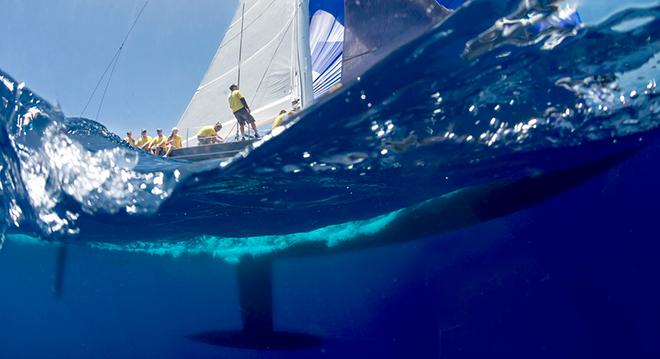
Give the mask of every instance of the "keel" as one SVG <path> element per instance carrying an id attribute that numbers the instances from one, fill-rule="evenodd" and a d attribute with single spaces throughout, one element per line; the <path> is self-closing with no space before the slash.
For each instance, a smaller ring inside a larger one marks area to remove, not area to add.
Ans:
<path id="1" fill-rule="evenodd" d="M 292 350 L 319 346 L 322 342 L 321 338 L 311 335 L 279 331 L 275 331 L 273 320 L 272 265 L 272 258 L 258 258 L 248 257 L 242 259 L 237 268 L 237 277 L 243 329 L 239 331 L 211 331 L 199 333 L 187 337 L 194 341 L 217 346 L 263 350 Z"/>

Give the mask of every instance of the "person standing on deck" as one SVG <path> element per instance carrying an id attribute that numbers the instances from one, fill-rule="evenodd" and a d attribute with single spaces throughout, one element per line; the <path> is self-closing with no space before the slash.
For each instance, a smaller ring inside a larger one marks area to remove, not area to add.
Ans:
<path id="1" fill-rule="evenodd" d="M 259 135 L 256 126 L 256 122 L 254 118 L 251 114 L 251 111 L 245 99 L 240 92 L 237 85 L 233 84 L 229 88 L 231 92 L 230 93 L 228 100 L 230 108 L 238 122 L 241 135 L 241 137 L 244 141 L 245 137 L 244 132 L 244 127 L 246 123 L 251 126 L 255 133 L 255 138 L 259 139 Z"/>
<path id="2" fill-rule="evenodd" d="M 126 134 L 126 138 L 125 136 L 124 141 L 128 143 L 129 145 L 134 147 L 136 146 L 136 142 L 134 138 L 132 137 L 132 133 L 133 132 L 129 131 Z"/>

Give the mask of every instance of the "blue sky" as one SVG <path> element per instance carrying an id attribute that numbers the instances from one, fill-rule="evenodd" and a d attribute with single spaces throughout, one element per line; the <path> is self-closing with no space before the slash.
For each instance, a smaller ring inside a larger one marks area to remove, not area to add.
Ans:
<path id="1" fill-rule="evenodd" d="M 238 4 L 238 0 L 152 0 L 134 30 L 123 52 L 102 110 L 100 121 L 113 131 L 123 135 L 126 129 L 138 130 L 142 126 L 153 132 L 158 127 L 170 128 L 175 125 L 197 86 L 218 46 Z M 144 1 L 137 0 L 3 0 L 0 27 L 3 39 L 0 43 L 0 68 L 19 81 L 24 81 L 32 90 L 54 103 L 58 100 L 68 116 L 78 116 L 99 77 L 119 46 Z M 94 102 L 86 115 L 93 118 L 97 107 Z"/>
<path id="2" fill-rule="evenodd" d="M 238 4 L 238 0 L 152 0 L 130 37 L 121 58 L 105 101 L 100 121 L 113 131 L 122 135 L 128 129 L 136 131 L 143 127 L 147 128 L 153 133 L 156 127 L 170 128 L 175 125 L 195 90 L 217 48 Z M 0 52 L 0 68 L 28 86 L 51 102 L 59 102 L 68 116 L 78 116 L 96 82 L 118 47 L 142 5 L 144 0 L 2 0 L 2 10 Z M 609 0 L 579 0 L 580 12 L 585 22 L 590 23 L 600 20 L 631 1 Z M 97 106 L 95 101 L 85 116 L 95 116 Z M 637 0 L 632 3 L 649 4 L 658 0 Z"/>

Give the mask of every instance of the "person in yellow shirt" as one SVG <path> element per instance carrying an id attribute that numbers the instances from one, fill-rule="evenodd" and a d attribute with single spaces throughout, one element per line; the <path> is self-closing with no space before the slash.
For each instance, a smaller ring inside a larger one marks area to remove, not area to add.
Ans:
<path id="1" fill-rule="evenodd" d="M 167 148 L 166 152 L 163 157 L 168 157 L 173 149 L 177 149 L 182 147 L 182 138 L 178 134 L 179 131 L 177 127 L 173 128 L 167 142 Z"/>
<path id="2" fill-rule="evenodd" d="M 151 146 L 152 138 L 148 136 L 147 130 L 143 129 L 141 132 L 141 138 L 136 141 L 135 146 L 136 147 L 142 149 L 146 151 L 149 151 Z"/>
<path id="3" fill-rule="evenodd" d="M 129 145 L 134 147 L 136 146 L 136 142 L 134 138 L 132 137 L 132 133 L 133 132 L 129 131 L 126 134 L 126 138 L 125 136 L 124 141 L 128 143 Z"/>
<path id="4" fill-rule="evenodd" d="M 198 143 L 200 145 L 206 145 L 218 143 L 222 143 L 223 141 L 222 137 L 219 136 L 218 133 L 222 128 L 222 124 L 218 121 L 214 126 L 210 126 L 202 127 L 199 131 L 197 135 Z"/>
<path id="5" fill-rule="evenodd" d="M 241 135 L 242 139 L 245 140 L 244 128 L 245 124 L 249 124 L 255 132 L 255 138 L 260 138 L 256 126 L 256 122 L 254 118 L 251 114 L 251 111 L 245 99 L 240 92 L 237 85 L 234 84 L 230 86 L 230 94 L 228 100 L 230 108 L 238 122 Z"/>
<path id="6" fill-rule="evenodd" d="M 275 119 L 272 125 L 272 127 L 273 129 L 283 124 L 284 121 L 288 114 L 286 110 L 281 110 L 278 115 Z"/>
<path id="7" fill-rule="evenodd" d="M 160 153 L 164 153 L 167 149 L 167 139 L 168 138 L 163 135 L 163 130 L 161 129 L 157 129 L 157 136 L 152 139 L 151 146 L 150 146 L 152 154 L 157 155 L 157 156 L 162 154 Z"/>

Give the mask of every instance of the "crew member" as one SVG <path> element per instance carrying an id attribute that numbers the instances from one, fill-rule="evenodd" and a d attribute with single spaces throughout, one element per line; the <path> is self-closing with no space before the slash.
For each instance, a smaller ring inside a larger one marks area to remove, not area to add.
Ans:
<path id="1" fill-rule="evenodd" d="M 167 148 L 166 152 L 164 156 L 165 157 L 169 156 L 171 152 L 173 149 L 177 149 L 182 147 L 182 138 L 178 134 L 179 131 L 177 127 L 173 128 L 167 142 Z"/>
<path id="2" fill-rule="evenodd" d="M 157 129 L 157 136 L 153 138 L 151 144 L 150 148 L 152 153 L 157 156 L 161 154 L 161 153 L 165 153 L 167 149 L 167 139 L 168 138 L 163 135 L 163 130 L 161 129 Z"/>
<path id="3" fill-rule="evenodd" d="M 288 114 L 286 110 L 281 110 L 278 115 L 275 119 L 272 125 L 272 127 L 273 129 L 283 124 L 284 120 L 287 116 L 287 114 Z"/>
<path id="4" fill-rule="evenodd" d="M 228 100 L 230 108 L 238 122 L 241 135 L 242 139 L 245 139 L 244 131 L 244 127 L 246 123 L 251 126 L 255 133 L 255 138 L 259 139 L 259 135 L 256 126 L 256 122 L 254 118 L 251 114 L 251 111 L 245 99 L 240 92 L 238 86 L 234 84 L 230 86 L 230 94 Z"/>
<path id="5" fill-rule="evenodd" d="M 151 146 L 152 138 L 148 136 L 148 133 L 146 129 L 142 129 L 144 130 L 141 130 L 141 135 L 140 139 L 136 140 L 135 147 L 142 149 L 146 151 L 149 151 Z"/>
<path id="6" fill-rule="evenodd" d="M 222 123 L 218 122 L 213 126 L 209 126 L 203 127 L 198 131 L 197 137 L 199 145 L 206 145 L 218 143 L 222 143 L 223 141 L 222 137 L 219 136 L 218 133 L 222 128 Z"/>
<path id="7" fill-rule="evenodd" d="M 129 131 L 126 134 L 126 138 L 125 136 L 124 141 L 128 143 L 129 145 L 134 147 L 136 146 L 136 142 L 134 138 L 132 137 L 132 133 L 133 132 Z"/>

